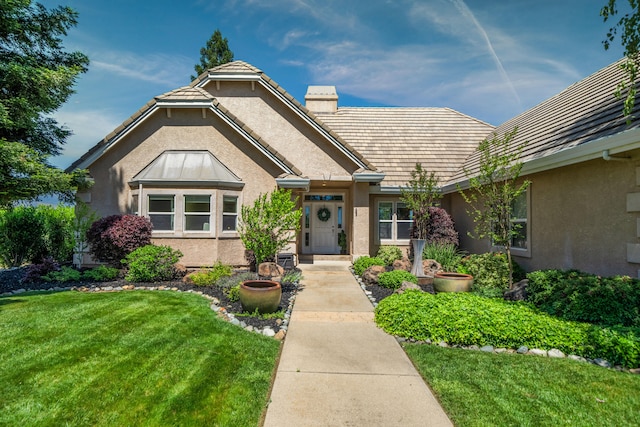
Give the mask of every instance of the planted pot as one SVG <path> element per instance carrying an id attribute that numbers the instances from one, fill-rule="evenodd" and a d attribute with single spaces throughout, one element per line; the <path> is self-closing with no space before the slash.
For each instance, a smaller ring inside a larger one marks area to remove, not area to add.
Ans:
<path id="1" fill-rule="evenodd" d="M 467 274 L 452 272 L 441 272 L 436 274 L 435 272 L 433 284 L 435 292 L 469 292 L 473 284 L 473 276 Z"/>
<path id="2" fill-rule="evenodd" d="M 245 281 L 240 284 L 239 296 L 243 311 L 251 313 L 257 311 L 261 314 L 272 313 L 278 310 L 281 299 L 282 292 L 280 283 L 268 280 L 250 280 Z"/>

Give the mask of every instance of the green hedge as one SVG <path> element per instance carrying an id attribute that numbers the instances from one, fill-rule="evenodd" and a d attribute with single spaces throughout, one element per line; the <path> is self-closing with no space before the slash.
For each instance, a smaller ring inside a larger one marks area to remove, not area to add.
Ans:
<path id="1" fill-rule="evenodd" d="M 498 252 L 478 254 L 468 255 L 461 260 L 456 270 L 461 273 L 469 274 L 474 277 L 474 283 L 472 288 L 472 292 L 481 296 L 493 298 L 502 298 L 504 293 L 509 288 L 509 273 L 508 262 L 506 254 Z M 515 283 L 525 278 L 525 272 L 516 262 L 512 261 L 513 269 L 513 282 Z"/>
<path id="2" fill-rule="evenodd" d="M 516 348 L 523 346 L 545 349 L 555 348 L 569 354 L 576 354 L 592 358 L 602 357 L 612 363 L 633 367 L 640 365 L 640 335 L 600 327 L 589 324 L 562 320 L 540 312 L 527 303 L 512 303 L 495 299 L 489 299 L 466 293 L 442 293 L 434 295 L 417 291 L 409 291 L 399 295 L 397 294 L 381 300 L 375 311 L 375 322 L 387 332 L 394 335 L 421 340 L 443 341 L 455 345 L 492 345 L 497 347 Z"/>
<path id="3" fill-rule="evenodd" d="M 607 326 L 619 325 L 640 327 L 640 280 L 634 279 L 627 276 L 602 277 L 574 270 L 563 271 L 557 270 L 545 270 L 528 273 L 529 284 L 527 288 L 527 299 L 541 310 L 553 315 L 566 319 L 587 322 Z"/>

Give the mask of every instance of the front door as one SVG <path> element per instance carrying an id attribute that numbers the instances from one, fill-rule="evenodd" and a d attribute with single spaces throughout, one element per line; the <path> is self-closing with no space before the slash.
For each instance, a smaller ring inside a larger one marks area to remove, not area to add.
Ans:
<path id="1" fill-rule="evenodd" d="M 304 207 L 306 228 L 305 233 L 305 244 L 303 248 L 303 253 L 320 254 L 340 254 L 341 249 L 338 243 L 339 234 L 343 229 L 344 223 L 343 218 L 344 206 L 344 202 L 321 201 L 323 202 L 306 203 Z"/>

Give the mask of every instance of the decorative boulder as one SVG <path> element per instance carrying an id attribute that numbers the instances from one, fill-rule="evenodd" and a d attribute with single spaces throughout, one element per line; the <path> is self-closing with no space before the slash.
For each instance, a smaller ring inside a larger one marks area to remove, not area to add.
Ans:
<path id="1" fill-rule="evenodd" d="M 392 266 L 394 271 L 395 270 L 400 270 L 411 271 L 411 262 L 408 258 L 404 257 L 404 258 L 397 260 L 394 261 Z"/>
<path id="2" fill-rule="evenodd" d="M 433 259 L 427 259 L 423 260 L 423 267 L 425 276 L 427 276 L 434 277 L 435 273 L 440 272 L 442 271 L 442 267 L 440 263 Z"/>
<path id="3" fill-rule="evenodd" d="M 411 282 L 407 281 L 403 281 L 400 287 L 394 291 L 394 293 L 401 294 L 405 292 L 407 290 L 422 290 L 420 286 Z"/>
<path id="4" fill-rule="evenodd" d="M 526 299 L 527 295 L 526 288 L 528 285 L 528 279 L 523 279 L 523 280 L 513 285 L 512 289 L 507 290 L 504 294 L 504 299 L 512 301 L 522 301 Z"/>
<path id="5" fill-rule="evenodd" d="M 378 284 L 378 275 L 386 271 L 386 268 L 383 266 L 375 266 L 375 265 L 368 268 L 364 271 L 362 275 L 362 279 L 365 283 L 370 284 Z"/>
<path id="6" fill-rule="evenodd" d="M 284 273 L 284 268 L 274 262 L 264 262 L 259 265 L 258 270 L 258 275 L 261 277 L 270 277 L 268 278 L 281 277 Z"/>

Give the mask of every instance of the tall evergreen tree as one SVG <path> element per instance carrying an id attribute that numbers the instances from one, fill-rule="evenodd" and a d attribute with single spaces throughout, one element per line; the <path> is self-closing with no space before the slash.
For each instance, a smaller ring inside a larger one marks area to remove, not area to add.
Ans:
<path id="1" fill-rule="evenodd" d="M 233 61 L 234 57 L 233 52 L 229 49 L 228 40 L 227 38 L 223 38 L 219 29 L 216 29 L 213 34 L 204 47 L 200 49 L 200 64 L 196 64 L 194 68 L 197 74 L 196 76 L 191 76 L 192 81 L 196 79 L 201 74 L 207 70 L 214 67 Z"/>
<path id="2" fill-rule="evenodd" d="M 31 0 L 0 0 L 0 152 L 2 156 L 0 175 L 0 204 L 4 206 L 11 205 L 14 201 L 37 199 L 39 195 L 54 194 L 71 195 L 76 186 L 78 174 L 68 175 L 47 163 L 48 156 L 60 154 L 62 146 L 71 132 L 49 116 L 65 102 L 73 92 L 73 86 L 79 74 L 87 71 L 89 60 L 82 52 L 68 52 L 63 49 L 62 39 L 70 28 L 77 24 L 77 12 L 68 7 L 61 6 L 48 10 L 39 3 L 32 4 Z"/>

